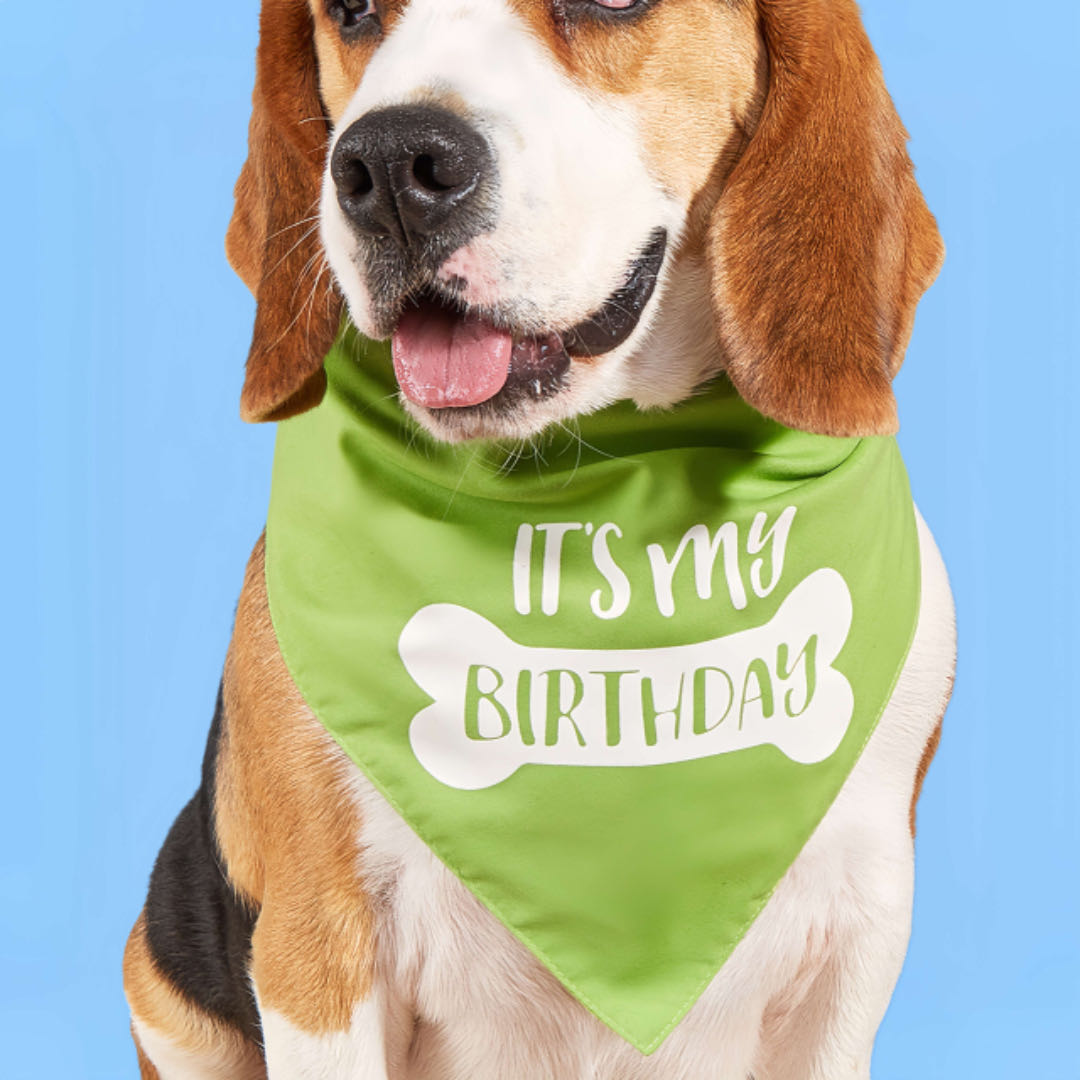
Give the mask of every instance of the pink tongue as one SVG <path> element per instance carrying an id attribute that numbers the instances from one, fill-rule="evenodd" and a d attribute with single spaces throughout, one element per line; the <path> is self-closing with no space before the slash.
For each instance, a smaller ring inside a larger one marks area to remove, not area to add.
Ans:
<path id="1" fill-rule="evenodd" d="M 392 353 L 395 370 L 401 390 L 413 403 L 431 408 L 460 407 L 478 404 L 491 398 L 503 387 L 508 377 L 513 343 L 511 334 L 497 329 L 476 317 L 459 315 L 430 306 L 405 312 L 392 338 Z"/>

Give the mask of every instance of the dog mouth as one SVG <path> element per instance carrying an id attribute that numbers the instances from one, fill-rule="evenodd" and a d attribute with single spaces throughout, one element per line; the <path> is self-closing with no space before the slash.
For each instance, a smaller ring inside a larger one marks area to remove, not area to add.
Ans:
<path id="1" fill-rule="evenodd" d="M 502 410 L 527 399 L 538 400 L 557 394 L 565 384 L 572 360 L 586 361 L 610 352 L 625 342 L 634 331 L 654 291 L 667 248 L 667 231 L 657 228 L 627 269 L 625 280 L 592 315 L 568 330 L 526 335 L 482 312 L 427 288 L 409 298 L 392 335 L 392 357 L 401 392 L 412 403 L 429 410 Z"/>

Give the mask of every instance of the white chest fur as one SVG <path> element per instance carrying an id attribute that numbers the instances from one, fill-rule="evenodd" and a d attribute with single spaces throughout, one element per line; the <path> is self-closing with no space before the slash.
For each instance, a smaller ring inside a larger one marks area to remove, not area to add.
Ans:
<path id="1" fill-rule="evenodd" d="M 655 1054 L 645 1058 L 588 1013 L 437 859 L 357 769 L 353 784 L 364 815 L 359 868 L 378 906 L 377 991 L 356 1012 L 352 1031 L 327 1038 L 304 1036 L 274 1014 L 263 1016 L 271 1080 L 299 1077 L 362 1080 L 637 1080 L 843 1080 L 868 1077 L 873 1040 L 902 964 L 909 933 L 913 872 L 909 811 L 919 760 L 947 701 L 955 654 L 953 602 L 943 564 L 929 531 L 919 517 L 923 586 L 917 631 L 908 659 L 878 728 L 834 804 L 734 953 L 688 1014 Z"/>

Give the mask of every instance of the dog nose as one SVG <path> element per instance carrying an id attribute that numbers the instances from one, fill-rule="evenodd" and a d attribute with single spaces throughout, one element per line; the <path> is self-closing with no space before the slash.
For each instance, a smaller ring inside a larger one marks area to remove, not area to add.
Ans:
<path id="1" fill-rule="evenodd" d="M 389 236 L 404 248 L 457 224 L 475 209 L 486 179 L 493 171 L 493 158 L 486 139 L 461 118 L 447 110 L 432 106 L 395 106 L 372 111 L 348 127 L 336 142 L 331 161 L 331 171 L 341 208 L 358 231 L 369 236 Z"/>

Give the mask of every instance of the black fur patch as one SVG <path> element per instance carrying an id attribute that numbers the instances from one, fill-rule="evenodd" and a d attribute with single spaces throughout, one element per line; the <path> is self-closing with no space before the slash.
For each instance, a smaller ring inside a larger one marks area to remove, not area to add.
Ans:
<path id="1" fill-rule="evenodd" d="M 220 687 L 203 763 L 201 787 L 175 820 L 153 868 L 145 910 L 148 945 L 158 969 L 183 995 L 207 1013 L 239 1030 L 257 1045 L 261 1045 L 261 1027 L 248 973 L 255 914 L 237 896 L 224 872 L 214 830 L 214 808 L 216 767 L 223 725 L 223 701 Z"/>

